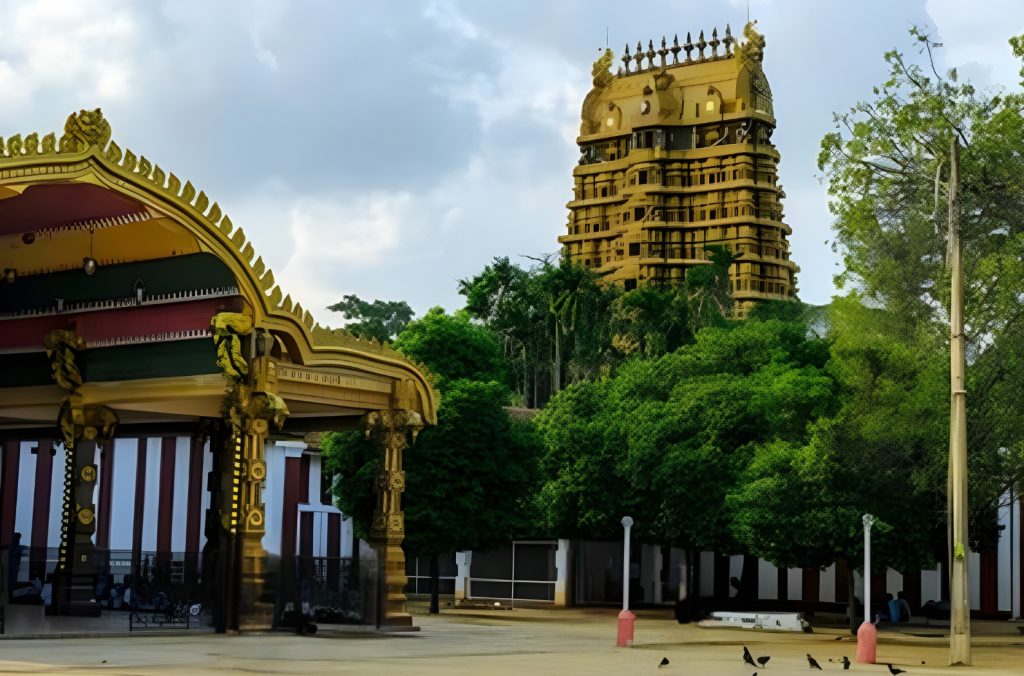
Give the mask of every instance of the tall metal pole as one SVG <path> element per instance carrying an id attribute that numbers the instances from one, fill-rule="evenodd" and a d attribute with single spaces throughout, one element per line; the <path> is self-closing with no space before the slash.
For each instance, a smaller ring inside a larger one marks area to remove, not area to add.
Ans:
<path id="1" fill-rule="evenodd" d="M 954 133 L 951 145 L 949 187 L 949 242 L 951 277 L 950 333 L 951 339 L 951 402 L 949 468 L 949 517 L 951 524 L 950 606 L 951 610 L 950 665 L 971 665 L 970 624 L 970 608 L 968 598 L 967 544 L 968 540 L 968 494 L 965 369 L 965 342 L 964 338 L 962 246 L 960 236 L 959 170 L 959 149 L 958 138 Z"/>
<path id="2" fill-rule="evenodd" d="M 864 622 L 871 623 L 871 614 L 870 610 L 872 585 L 871 560 L 871 540 L 870 535 L 874 520 L 873 514 L 865 514 L 862 518 L 864 533 Z"/>
<path id="3" fill-rule="evenodd" d="M 872 588 L 871 557 L 870 546 L 871 542 L 870 535 L 875 519 L 872 514 L 864 514 L 862 518 L 864 533 L 864 553 L 863 592 L 864 620 L 857 632 L 856 662 L 867 664 L 875 664 L 877 656 L 877 631 L 875 626 L 871 621 L 871 598 Z"/>
<path id="4" fill-rule="evenodd" d="M 633 524 L 633 519 L 628 516 L 624 516 L 621 521 L 624 528 L 623 561 L 623 611 L 629 610 L 630 563 L 630 531 Z"/>

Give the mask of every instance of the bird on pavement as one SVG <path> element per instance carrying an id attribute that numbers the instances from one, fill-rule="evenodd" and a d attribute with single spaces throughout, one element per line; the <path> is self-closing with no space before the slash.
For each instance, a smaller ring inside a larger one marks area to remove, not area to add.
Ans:
<path id="1" fill-rule="evenodd" d="M 745 645 L 743 648 L 743 658 L 744 662 L 756 668 L 758 667 L 754 660 L 752 655 L 746 647 Z"/>
<path id="2" fill-rule="evenodd" d="M 844 655 L 842 661 L 844 670 L 848 670 L 850 667 L 851 662 L 850 661 L 847 656 Z"/>
<path id="3" fill-rule="evenodd" d="M 906 673 L 905 670 L 898 668 L 894 667 L 890 662 L 887 666 L 889 671 L 893 676 L 897 676 L 897 675 L 902 673 Z"/>
<path id="4" fill-rule="evenodd" d="M 756 659 L 756 660 L 761 667 L 764 668 L 767 663 L 771 658 L 770 656 L 761 656 Z"/>
<path id="5" fill-rule="evenodd" d="M 821 667 L 815 659 L 808 652 L 806 655 L 808 662 L 810 670 L 811 669 L 821 670 Z"/>
<path id="6" fill-rule="evenodd" d="M 669 664 L 669 660 L 667 657 L 663 657 L 660 662 L 659 664 L 659 668 L 665 666 Z"/>

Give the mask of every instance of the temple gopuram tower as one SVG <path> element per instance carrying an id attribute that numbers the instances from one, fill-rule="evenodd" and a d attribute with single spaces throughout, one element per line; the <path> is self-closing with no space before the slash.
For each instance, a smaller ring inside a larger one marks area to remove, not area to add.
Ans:
<path id="1" fill-rule="evenodd" d="M 775 126 L 771 92 L 762 68 L 764 38 L 748 23 L 742 43 L 735 40 L 728 25 L 721 40 L 716 28 L 708 41 L 702 31 L 694 42 L 689 34 L 681 46 L 677 36 L 669 47 L 665 39 L 625 50 L 617 74 L 612 75 L 613 55 L 609 49 L 593 65 L 593 88 L 584 100 L 579 144 L 582 156 L 574 172 L 574 193 L 566 233 L 558 238 L 566 257 L 599 273 L 606 282 L 621 284 L 627 291 L 645 284 L 683 284 L 688 268 L 709 263 L 709 247 L 724 246 L 736 257 L 729 274 L 737 314 L 743 315 L 757 299 L 795 299 L 797 266 L 790 260 L 788 237 L 792 230 L 784 223 L 781 203 L 784 193 L 776 178 L 780 155 L 770 139 Z"/>

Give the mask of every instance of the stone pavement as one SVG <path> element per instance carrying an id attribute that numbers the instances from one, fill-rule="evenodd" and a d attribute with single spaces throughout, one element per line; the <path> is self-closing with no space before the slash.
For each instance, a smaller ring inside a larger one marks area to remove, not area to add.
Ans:
<path id="1" fill-rule="evenodd" d="M 805 652 L 813 653 L 825 671 L 841 671 L 840 656 L 853 656 L 855 645 L 841 630 L 822 629 L 813 634 L 773 634 L 740 630 L 709 629 L 676 624 L 666 612 L 640 611 L 634 648 L 615 648 L 615 610 L 609 609 L 531 610 L 508 611 L 445 611 L 440 617 L 417 616 L 422 632 L 390 635 L 322 632 L 311 638 L 281 633 L 239 636 L 200 634 L 181 636 L 136 635 L 80 639 L 8 640 L 0 642 L 0 673 L 79 673 L 84 670 L 101 674 L 229 673 L 234 672 L 300 674 L 530 674 L 676 674 L 748 676 L 754 670 L 741 661 L 742 645 L 747 645 L 755 656 L 772 655 L 764 674 L 808 674 Z M 1024 674 L 1024 639 L 1010 623 L 999 623 L 1000 632 L 989 632 L 975 640 L 975 667 L 968 669 L 945 667 L 947 648 L 942 637 L 882 632 L 878 655 L 912 674 Z M 888 675 L 885 665 L 854 665 L 849 673 Z M 657 667 L 663 657 L 670 659 L 668 667 Z"/>

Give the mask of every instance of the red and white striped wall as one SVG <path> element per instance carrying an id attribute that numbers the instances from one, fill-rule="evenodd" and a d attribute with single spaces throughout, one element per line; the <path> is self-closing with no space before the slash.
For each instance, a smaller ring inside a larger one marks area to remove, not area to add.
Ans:
<path id="1" fill-rule="evenodd" d="M 98 549 L 119 552 L 169 553 L 177 557 L 201 552 L 205 543 L 204 524 L 211 497 L 206 487 L 213 460 L 208 443 L 186 436 L 119 438 L 97 451 L 98 479 L 95 499 L 97 526 L 95 542 Z M 268 442 L 266 449 L 268 469 L 264 498 L 266 509 L 266 532 L 263 543 L 269 555 L 346 556 L 351 555 L 351 523 L 332 505 L 322 489 L 320 455 L 300 442 Z M 0 440 L 0 547 L 10 543 L 15 532 L 21 533 L 21 545 L 30 548 L 33 566 L 22 565 L 18 575 L 23 581 L 52 570 L 59 542 L 65 454 L 62 446 L 46 439 L 30 440 Z"/>
<path id="2" fill-rule="evenodd" d="M 339 557 L 351 555 L 351 520 L 344 518 L 341 512 L 330 503 L 330 487 L 322 483 L 321 458 L 319 452 L 308 449 L 303 442 L 280 441 L 268 443 L 264 453 L 268 468 L 264 499 L 267 506 L 266 529 L 263 544 L 269 555 L 286 557 L 291 555 Z"/>

